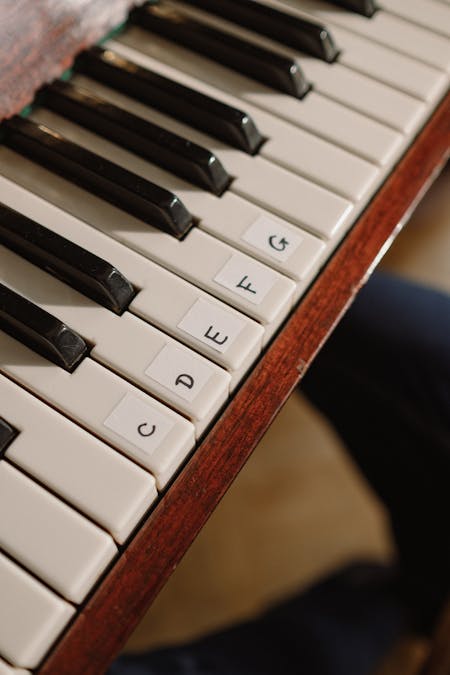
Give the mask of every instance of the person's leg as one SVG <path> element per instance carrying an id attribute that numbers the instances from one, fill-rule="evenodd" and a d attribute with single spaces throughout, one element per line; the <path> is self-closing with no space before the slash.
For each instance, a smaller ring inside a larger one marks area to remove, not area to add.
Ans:
<path id="1" fill-rule="evenodd" d="M 188 644 L 137 655 L 123 656 L 110 668 L 109 675 L 369 675 L 405 628 L 404 614 L 392 588 L 390 570 L 376 564 L 360 563 L 339 571 L 302 593 L 282 603 L 255 620 L 240 624 Z"/>
<path id="2" fill-rule="evenodd" d="M 450 512 L 450 296 L 377 272 L 362 291 L 305 376 L 301 387 L 310 400 L 328 417 L 343 439 L 354 458 L 389 510 L 399 551 L 401 572 L 405 591 L 421 627 L 428 628 L 450 588 L 450 537 L 448 523 Z"/>

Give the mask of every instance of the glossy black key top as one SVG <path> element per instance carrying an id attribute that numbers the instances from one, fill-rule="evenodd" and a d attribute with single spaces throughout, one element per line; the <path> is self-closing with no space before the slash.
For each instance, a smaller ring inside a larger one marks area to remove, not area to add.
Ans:
<path id="1" fill-rule="evenodd" d="M 0 417 L 0 458 L 2 455 L 13 440 L 18 434 L 17 430 L 8 423 L 4 418 Z"/>
<path id="2" fill-rule="evenodd" d="M 240 110 L 223 103 L 123 58 L 115 52 L 99 47 L 94 47 L 80 55 L 76 63 L 77 70 L 112 87 L 117 90 L 192 126 L 250 154 L 255 154 L 264 140 L 250 116 Z"/>
<path id="3" fill-rule="evenodd" d="M 370 18 L 374 15 L 378 8 L 374 0 L 327 0 L 332 4 L 337 5 L 362 15 Z"/>
<path id="4" fill-rule="evenodd" d="M 127 280 L 114 266 L 72 242 L 5 205 L 0 204 L 0 242 L 26 259 L 56 276 L 97 302 L 118 314 L 125 310 L 135 295 L 133 287 Z"/>
<path id="5" fill-rule="evenodd" d="M 293 48 L 304 52 L 327 62 L 331 62 L 335 60 L 338 54 L 338 50 L 330 33 L 326 27 L 315 21 L 304 19 L 268 6 L 255 0 L 185 0 L 187 3 L 224 18 Z M 298 6 L 301 10 L 301 2 Z"/>
<path id="6" fill-rule="evenodd" d="M 46 88 L 42 101 L 43 105 L 129 150 L 141 156 L 198 186 L 220 196 L 231 182 L 231 178 L 219 160 L 212 152 L 153 123 L 128 112 L 92 94 L 88 91 L 74 86 L 67 82 L 57 81 Z"/>
<path id="7" fill-rule="evenodd" d="M 55 317 L 0 283 L 0 328 L 18 340 L 54 363 L 71 372 L 87 354 L 87 345 L 79 335 Z"/>
<path id="8" fill-rule="evenodd" d="M 171 40 L 260 82 L 294 97 L 301 98 L 311 89 L 300 68 L 295 61 L 276 52 L 256 45 L 195 20 L 165 5 L 146 5 L 132 12 L 131 17 L 139 26 Z"/>
<path id="9" fill-rule="evenodd" d="M 176 195 L 100 156 L 70 141 L 60 134 L 41 124 L 19 117 L 14 117 L 4 122 L 3 127 L 5 131 L 3 142 L 14 150 L 45 166 L 54 172 L 82 187 L 138 218 L 179 238 L 185 235 L 193 223 L 193 218 Z"/>

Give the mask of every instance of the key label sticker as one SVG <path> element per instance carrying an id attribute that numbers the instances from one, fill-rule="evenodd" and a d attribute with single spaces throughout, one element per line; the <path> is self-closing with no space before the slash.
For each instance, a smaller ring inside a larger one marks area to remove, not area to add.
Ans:
<path id="1" fill-rule="evenodd" d="M 182 319 L 178 324 L 179 328 L 193 337 L 217 351 L 224 354 L 245 327 L 245 321 L 237 316 L 206 300 L 199 298 L 191 307 Z"/>
<path id="2" fill-rule="evenodd" d="M 259 305 L 277 282 L 279 277 L 276 272 L 249 258 L 236 254 L 231 257 L 214 278 L 214 281 L 244 298 L 254 304 Z"/>
<path id="3" fill-rule="evenodd" d="M 295 232 L 282 223 L 265 215 L 260 215 L 244 233 L 241 238 L 248 243 L 275 259 L 282 262 L 286 262 L 302 243 L 304 239 L 301 233 Z"/>
<path id="4" fill-rule="evenodd" d="M 213 370 L 201 359 L 194 354 L 180 348 L 175 345 L 167 344 L 162 349 L 148 367 L 145 372 L 147 376 L 153 379 L 166 388 L 188 401 L 193 401 L 208 382 L 213 374 Z"/>
<path id="5" fill-rule="evenodd" d="M 132 394 L 126 394 L 105 420 L 103 424 L 110 429 L 148 455 L 156 450 L 174 426 L 174 422 L 151 405 Z"/>

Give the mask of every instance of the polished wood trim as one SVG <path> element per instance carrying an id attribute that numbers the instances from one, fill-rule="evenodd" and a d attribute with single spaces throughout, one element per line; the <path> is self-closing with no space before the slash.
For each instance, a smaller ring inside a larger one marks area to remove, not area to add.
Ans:
<path id="1" fill-rule="evenodd" d="M 105 670 L 164 584 L 238 473 L 324 342 L 354 298 L 418 201 L 441 169 L 450 151 L 450 95 L 448 95 L 421 134 L 366 210 L 232 401 L 222 416 L 128 546 L 64 637 L 39 671 L 40 675 L 97 675 Z"/>

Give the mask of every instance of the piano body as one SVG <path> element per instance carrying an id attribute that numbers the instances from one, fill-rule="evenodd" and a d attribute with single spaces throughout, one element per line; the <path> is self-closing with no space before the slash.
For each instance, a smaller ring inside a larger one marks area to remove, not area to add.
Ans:
<path id="1" fill-rule="evenodd" d="M 129 24 L 121 24 L 134 2 L 91 0 L 81 2 L 11 0 L 0 8 L 0 135 L 0 506 L 0 675 L 34 671 L 51 675 L 103 673 L 181 558 L 348 306 L 450 154 L 450 3 L 446 0 L 380 0 L 375 12 L 371 2 L 299 0 L 159 2 L 133 11 Z M 44 84 L 33 106 L 18 115 Z M 115 29 L 99 47 L 89 47 Z"/>

